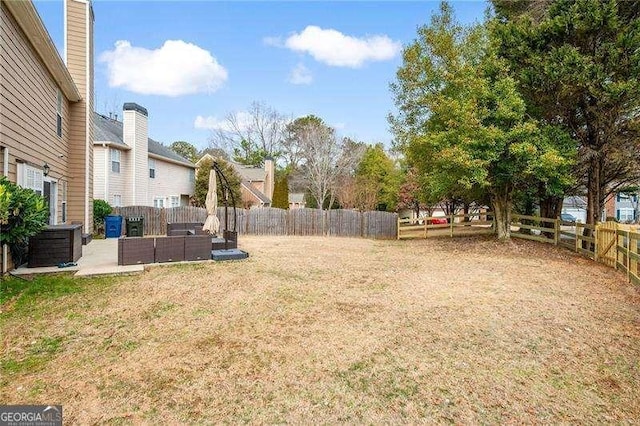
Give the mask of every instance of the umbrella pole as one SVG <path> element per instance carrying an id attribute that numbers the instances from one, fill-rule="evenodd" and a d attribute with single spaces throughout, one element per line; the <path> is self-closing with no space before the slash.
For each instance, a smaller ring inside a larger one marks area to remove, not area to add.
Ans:
<path id="1" fill-rule="evenodd" d="M 224 188 L 224 193 L 225 215 L 225 230 L 223 231 L 224 237 L 225 250 L 228 250 L 228 234 L 229 236 L 228 227 L 228 192 L 226 188 Z"/>
<path id="2" fill-rule="evenodd" d="M 228 237 L 229 233 L 228 230 L 228 199 L 230 191 L 230 187 L 228 182 L 218 164 L 214 161 L 212 168 L 215 172 L 220 182 L 220 184 L 224 201 L 225 213 L 225 227 L 223 231 L 224 244 L 225 250 L 228 250 Z M 235 217 L 234 219 L 234 228 L 235 226 Z M 234 209 L 235 207 L 235 200 L 234 202 Z"/>

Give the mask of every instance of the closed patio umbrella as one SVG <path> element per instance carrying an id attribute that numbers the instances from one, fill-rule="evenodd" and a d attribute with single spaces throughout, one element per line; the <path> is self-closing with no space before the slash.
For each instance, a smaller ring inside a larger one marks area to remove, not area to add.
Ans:
<path id="1" fill-rule="evenodd" d="M 220 222 L 216 215 L 217 203 L 217 186 L 215 169 L 214 171 L 213 167 L 210 171 L 208 191 L 205 204 L 208 215 L 204 224 L 203 229 L 211 234 L 216 234 L 219 232 Z"/>

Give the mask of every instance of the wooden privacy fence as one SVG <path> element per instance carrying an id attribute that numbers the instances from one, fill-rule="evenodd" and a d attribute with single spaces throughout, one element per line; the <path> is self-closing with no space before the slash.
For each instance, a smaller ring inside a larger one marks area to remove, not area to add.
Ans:
<path id="1" fill-rule="evenodd" d="M 294 209 L 286 210 L 275 208 L 257 208 L 253 209 L 236 209 L 236 228 L 239 234 L 252 235 L 340 236 L 349 237 L 361 237 L 379 239 L 395 238 L 397 233 L 397 214 L 378 211 L 362 212 L 347 210 Z M 112 213 L 123 216 L 123 231 L 125 218 L 133 216 L 142 216 L 144 220 L 144 235 L 166 235 L 167 223 L 182 222 L 204 222 L 207 216 L 205 208 L 189 207 L 157 208 L 145 206 L 115 207 Z M 224 229 L 224 209 L 219 208 L 216 213 L 221 223 L 221 229 Z M 229 209 L 228 228 L 233 229 L 233 209 Z"/>

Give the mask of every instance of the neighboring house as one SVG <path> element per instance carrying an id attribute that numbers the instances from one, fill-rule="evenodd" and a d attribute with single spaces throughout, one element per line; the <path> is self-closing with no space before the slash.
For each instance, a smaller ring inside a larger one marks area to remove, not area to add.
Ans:
<path id="1" fill-rule="evenodd" d="M 59 53 L 31 1 L 14 1 L 0 0 L 0 58 L 2 66 L 0 82 L 0 172 L 11 181 L 31 189 L 44 196 L 50 207 L 49 224 L 82 223 L 84 233 L 92 233 L 92 181 L 93 129 L 91 112 L 93 108 L 93 12 L 89 0 L 64 0 L 64 7 L 64 60 Z M 9 264 L 5 248 L 2 260 L 4 272 Z"/>
<path id="2" fill-rule="evenodd" d="M 265 160 L 264 168 L 244 165 L 230 161 L 226 161 L 232 165 L 239 176 L 241 180 L 242 205 L 245 207 L 269 207 L 271 204 L 274 190 L 275 162 L 268 156 Z M 215 161 L 215 158 L 209 154 L 206 154 L 198 160 L 195 167 L 199 167 L 204 160 Z"/>
<path id="3" fill-rule="evenodd" d="M 104 199 L 114 207 L 134 205 L 162 207 L 188 206 L 195 187 L 195 165 L 160 143 L 148 137 L 148 113 L 146 109 L 134 103 L 124 103 L 122 121 L 95 113 L 94 172 L 93 195 L 95 199 Z"/>
<path id="4" fill-rule="evenodd" d="M 306 204 L 305 199 L 305 193 L 290 193 L 288 197 L 289 207 L 289 209 L 292 209 L 305 208 Z"/>
<path id="5" fill-rule="evenodd" d="M 619 192 L 610 196 L 605 203 L 606 217 L 612 217 L 621 222 L 634 223 L 638 221 L 638 194 L 631 195 Z"/>
<path id="6" fill-rule="evenodd" d="M 564 213 L 569 214 L 576 218 L 577 222 L 586 223 L 587 211 L 587 202 L 586 197 L 582 196 L 568 196 L 563 199 L 563 203 L 561 212 Z"/>

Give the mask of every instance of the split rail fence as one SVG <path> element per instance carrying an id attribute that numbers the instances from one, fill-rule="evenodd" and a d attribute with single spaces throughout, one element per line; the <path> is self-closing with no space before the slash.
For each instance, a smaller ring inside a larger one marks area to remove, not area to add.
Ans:
<path id="1" fill-rule="evenodd" d="M 595 225 L 561 221 L 559 218 L 555 219 L 516 214 L 511 214 L 511 236 L 560 246 L 574 251 L 595 261 L 624 272 L 630 282 L 640 285 L 640 277 L 638 266 L 640 259 L 640 226 L 620 224 L 612 221 L 599 223 Z M 426 217 L 418 219 L 398 219 L 398 239 L 473 235 L 493 232 L 493 213 L 474 213 L 472 214 L 446 216 L 447 224 L 436 224 L 432 222 L 444 219 L 444 217 Z"/>
<path id="2" fill-rule="evenodd" d="M 489 212 L 484 212 L 480 213 L 458 214 L 446 216 L 435 216 L 421 217 L 417 219 L 398 219 L 397 229 L 398 229 L 397 239 L 425 238 L 447 236 L 464 236 L 482 234 L 491 234 L 493 231 L 493 213 Z M 448 223 L 441 223 L 444 219 Z"/>
<path id="3" fill-rule="evenodd" d="M 253 209 L 236 209 L 236 229 L 240 235 L 279 235 L 359 237 L 377 239 L 394 239 L 397 234 L 397 214 L 378 211 L 361 212 L 349 210 L 294 209 L 286 210 L 275 208 L 257 208 Z M 113 214 L 123 216 L 123 230 L 125 217 L 143 217 L 143 231 L 145 235 L 166 235 L 167 223 L 184 222 L 204 222 L 207 216 L 206 209 L 197 207 L 184 207 L 160 208 L 145 206 L 114 207 Z M 225 228 L 224 209 L 218 208 L 216 214 L 221 223 L 221 229 Z M 227 229 L 232 229 L 234 225 L 233 209 L 229 209 L 229 213 Z"/>

